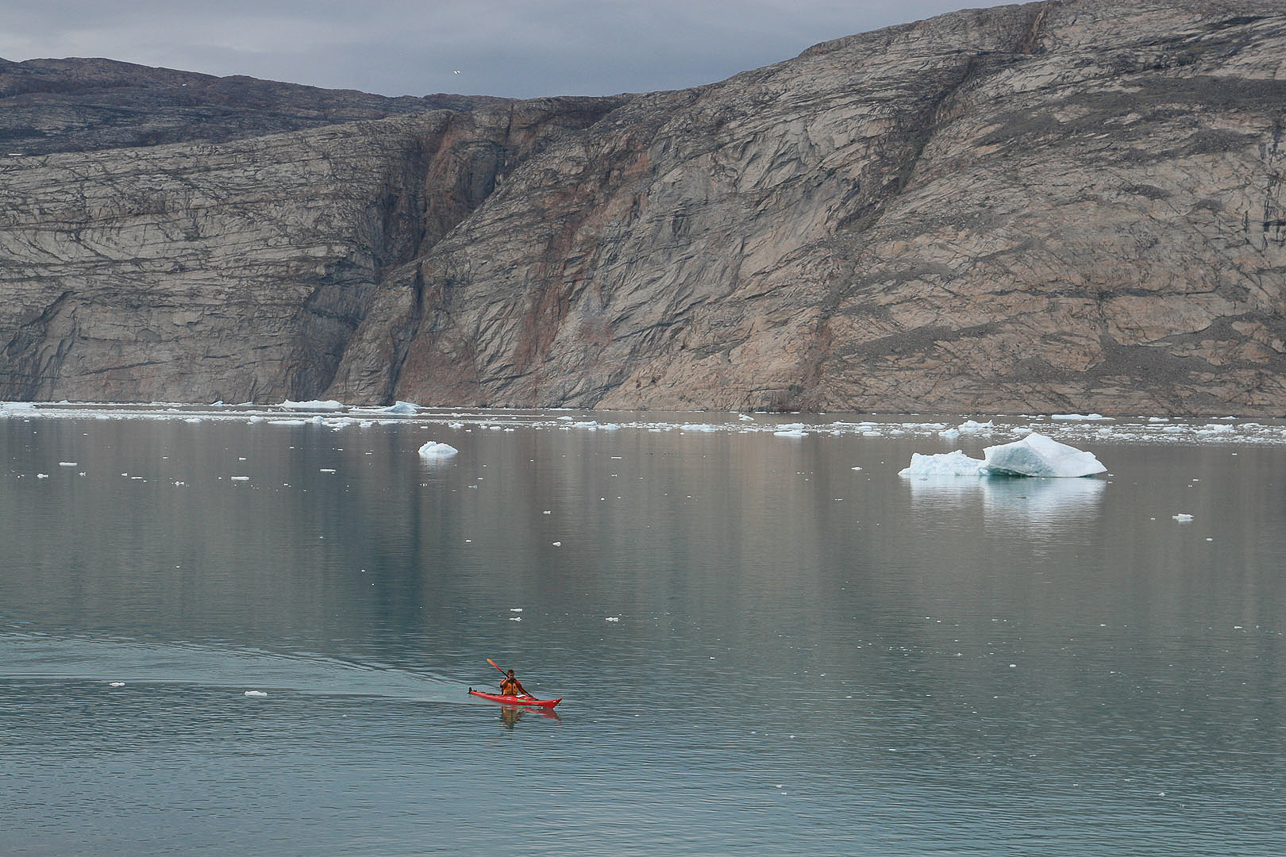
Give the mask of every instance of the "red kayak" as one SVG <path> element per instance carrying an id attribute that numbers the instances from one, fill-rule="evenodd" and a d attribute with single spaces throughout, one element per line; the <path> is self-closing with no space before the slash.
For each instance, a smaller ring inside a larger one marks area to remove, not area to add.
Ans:
<path id="1" fill-rule="evenodd" d="M 560 702 L 562 698 L 542 700 L 527 696 L 515 696 L 489 693 L 469 688 L 469 694 L 505 705 L 518 706 L 534 706 L 552 709 Z"/>

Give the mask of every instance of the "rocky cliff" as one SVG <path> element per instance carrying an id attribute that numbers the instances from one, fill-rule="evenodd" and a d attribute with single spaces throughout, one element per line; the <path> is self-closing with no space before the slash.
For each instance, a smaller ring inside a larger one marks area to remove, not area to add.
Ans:
<path id="1" fill-rule="evenodd" d="M 1286 5 L 1252 0 L 1066 0 L 959 13 L 819 45 L 794 59 L 699 89 L 606 99 L 488 100 L 378 99 L 353 93 L 258 96 L 255 111 L 222 113 L 217 78 L 142 112 L 164 134 L 154 139 L 76 105 L 127 97 L 146 104 L 187 81 L 156 70 L 112 88 L 57 89 L 58 69 L 44 67 L 44 107 L 14 77 L 26 64 L 0 66 L 0 111 L 24 98 L 24 115 L 0 126 L 14 154 L 0 160 L 0 398 L 267 401 L 322 396 L 353 402 L 610 407 L 1286 415 Z M 255 82 L 238 80 L 236 100 L 254 100 Z"/>

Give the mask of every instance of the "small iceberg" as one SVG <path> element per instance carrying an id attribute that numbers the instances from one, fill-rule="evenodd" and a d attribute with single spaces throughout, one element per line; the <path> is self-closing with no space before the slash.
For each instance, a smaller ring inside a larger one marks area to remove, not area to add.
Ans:
<path id="1" fill-rule="evenodd" d="M 402 415 L 416 415 L 419 410 L 419 406 L 413 403 L 401 401 L 398 401 L 393 405 L 382 409 L 382 413 Z"/>
<path id="2" fill-rule="evenodd" d="M 1107 469 L 1093 454 L 1059 442 L 1033 431 L 1021 440 L 984 449 L 984 460 L 987 471 L 994 474 L 1045 477 L 1072 478 L 1090 476 L 1103 472 Z"/>
<path id="3" fill-rule="evenodd" d="M 418 449 L 418 453 L 421 457 L 432 459 L 447 457 L 458 454 L 457 449 L 448 444 L 434 441 L 428 441 Z"/>
<path id="4" fill-rule="evenodd" d="M 1194 520 L 1194 515 L 1187 513 L 1179 513 L 1172 516 L 1172 519 L 1180 523 L 1186 523 Z"/>

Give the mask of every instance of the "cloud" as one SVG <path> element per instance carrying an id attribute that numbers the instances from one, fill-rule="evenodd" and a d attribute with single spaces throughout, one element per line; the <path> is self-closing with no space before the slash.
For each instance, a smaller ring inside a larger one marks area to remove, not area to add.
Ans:
<path id="1" fill-rule="evenodd" d="M 222 75 L 238 74 L 337 88 L 356 88 L 388 95 L 419 95 L 441 91 L 521 97 L 560 94 L 595 95 L 677 88 L 718 81 L 738 72 L 786 59 L 820 41 L 945 12 L 962 5 L 962 0 L 911 0 L 898 4 L 820 0 L 528 0 L 387 0 L 366 4 L 328 0 L 276 0 L 217 2 L 137 0 L 51 0 L 0 11 L 0 56 L 13 60 L 37 57 L 95 56 Z"/>

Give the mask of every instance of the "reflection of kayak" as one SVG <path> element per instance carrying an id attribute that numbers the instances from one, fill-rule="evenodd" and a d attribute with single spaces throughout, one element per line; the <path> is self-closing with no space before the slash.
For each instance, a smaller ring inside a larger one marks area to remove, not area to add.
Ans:
<path id="1" fill-rule="evenodd" d="M 551 709 L 560 702 L 562 698 L 541 700 L 531 697 L 493 694 L 469 688 L 469 694 L 506 705 L 521 706 L 537 706 Z"/>

